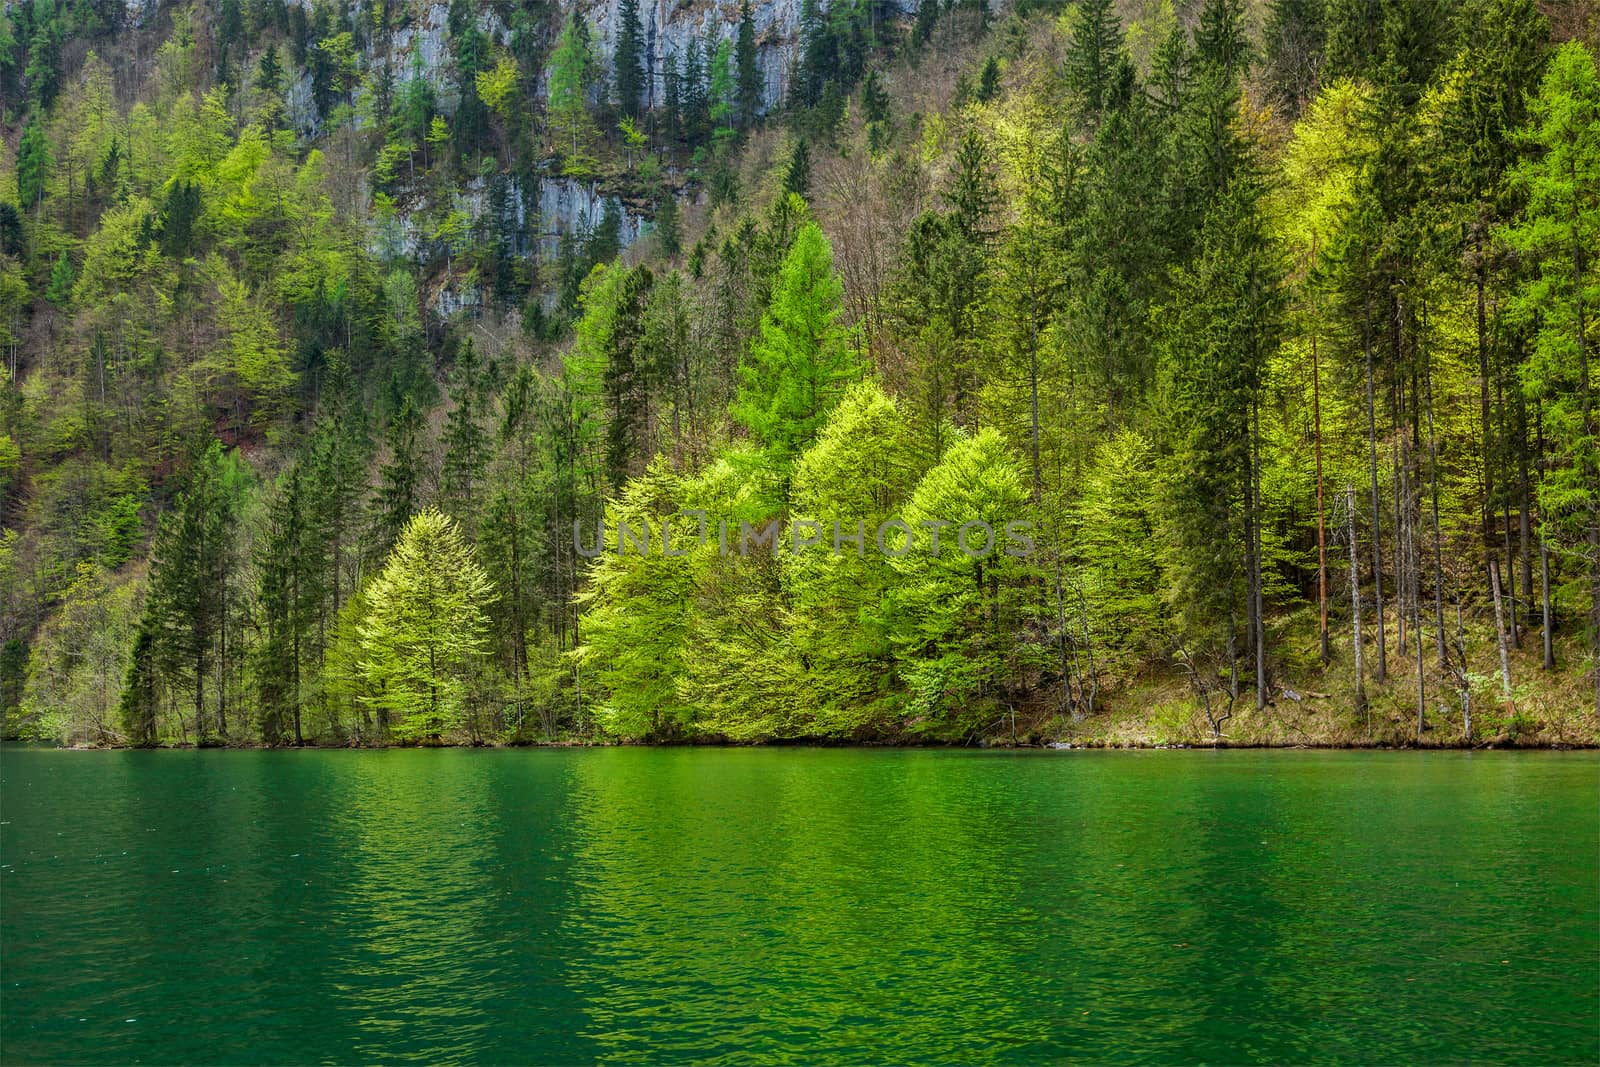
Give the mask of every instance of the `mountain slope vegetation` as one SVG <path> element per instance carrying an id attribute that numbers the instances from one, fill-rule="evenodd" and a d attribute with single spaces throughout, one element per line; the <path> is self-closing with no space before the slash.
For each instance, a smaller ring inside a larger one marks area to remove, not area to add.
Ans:
<path id="1" fill-rule="evenodd" d="M 1596 742 L 1600 710 L 1600 465 L 1594 357 L 1600 306 L 1600 18 L 1577 0 L 1015 0 L 807 0 L 791 28 L 763 0 L 723 1 L 666 45 L 652 3 L 211 0 L 126 7 L 101 0 L 23 0 L 0 18 L 0 718 L 5 736 L 84 744 L 513 743 L 560 739 L 1363 743 Z"/>

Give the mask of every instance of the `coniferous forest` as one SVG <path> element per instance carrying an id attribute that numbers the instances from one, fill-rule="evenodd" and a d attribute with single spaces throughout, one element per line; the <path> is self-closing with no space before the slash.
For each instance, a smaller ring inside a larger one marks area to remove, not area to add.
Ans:
<path id="1" fill-rule="evenodd" d="M 1363 744 L 1594 744 L 1600 727 L 1600 344 L 1600 12 L 1585 0 L 748 0 L 686 5 L 641 0 L 18 0 L 0 15 L 0 715 L 4 736 L 88 745 L 486 743 L 607 740 Z M 960 527 L 1025 530 L 1030 552 L 950 552 Z"/>

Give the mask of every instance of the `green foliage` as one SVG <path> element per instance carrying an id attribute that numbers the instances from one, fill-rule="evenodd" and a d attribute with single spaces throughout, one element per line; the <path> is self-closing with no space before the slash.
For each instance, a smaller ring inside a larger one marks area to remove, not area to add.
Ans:
<path id="1" fill-rule="evenodd" d="M 768 461 L 781 470 L 786 470 L 813 439 L 846 383 L 859 374 L 859 364 L 838 319 L 842 311 L 842 284 L 834 271 L 830 244 L 815 222 L 802 225 L 782 263 L 757 339 L 740 367 L 740 388 L 732 409 L 733 416 L 764 444 Z"/>
<path id="2" fill-rule="evenodd" d="M 49 285 L 45 294 L 45 298 L 59 307 L 66 307 L 70 302 L 76 277 L 68 254 L 64 250 L 58 257 L 51 272 Z"/>
<path id="3" fill-rule="evenodd" d="M 757 63 L 754 23 L 749 0 L 741 0 L 739 23 L 734 51 L 736 74 L 738 119 L 741 125 L 748 127 L 756 123 L 761 102 L 762 87 L 761 76 Z"/>
<path id="4" fill-rule="evenodd" d="M 51 164 L 50 150 L 42 124 L 34 116 L 25 128 L 19 142 L 17 153 L 17 174 L 18 202 L 24 210 L 36 210 L 45 198 L 46 180 Z"/>
<path id="5" fill-rule="evenodd" d="M 967 738 L 1006 717 L 1065 723 L 1185 665 L 1203 699 L 1227 677 L 1237 700 L 1253 660 L 1263 692 L 1348 677 L 1352 537 L 1368 654 L 1435 645 L 1433 604 L 1482 613 L 1486 558 L 1498 558 L 1518 636 L 1551 619 L 1572 643 L 1600 585 L 1592 373 L 1595 75 L 1570 11 L 1525 0 L 1212 0 L 1147 4 L 1125 28 L 1111 0 L 1013 4 L 995 21 L 983 2 L 922 3 L 910 28 L 879 0 L 802 3 L 783 137 L 750 137 L 767 87 L 752 5 L 653 64 L 637 0 L 616 9 L 612 83 L 603 86 L 587 19 L 570 5 L 511 5 L 504 42 L 480 30 L 480 6 L 452 0 L 441 67 L 406 13 L 220 1 L 202 20 L 181 9 L 145 27 L 139 69 L 103 14 L 39 0 L 0 17 L 0 82 L 15 147 L 0 174 L 0 699 L 6 727 L 79 742 L 483 740 L 541 736 Z M 683 507 L 720 519 L 823 534 L 820 547 L 584 561 L 571 524 L 661 521 Z M 958 523 L 1007 511 L 1039 521 L 1034 557 L 930 555 L 922 520 Z M 451 575 L 461 625 L 416 642 L 424 571 Z M 1329 663 L 1283 638 L 1328 589 Z M 886 560 L 872 535 L 895 516 L 912 521 L 920 551 Z M 1362 489 L 1348 533 L 1339 489 Z M 404 538 L 426 516 L 431 556 Z M 1382 595 L 1386 630 L 1376 645 L 1371 604 Z M 273 478 L 256 492 L 242 458 Z"/>
<path id="6" fill-rule="evenodd" d="M 367 611 L 358 626 L 363 648 L 359 666 L 367 703 L 386 712 L 393 737 L 403 741 L 436 740 L 469 724 L 468 706 L 473 672 L 481 666 L 486 651 L 488 623 L 484 608 L 495 596 L 494 588 L 451 518 L 436 510 L 425 509 L 408 522 L 387 560 L 365 593 Z"/>
<path id="7" fill-rule="evenodd" d="M 618 11 L 619 27 L 613 61 L 615 94 L 618 106 L 627 116 L 638 117 L 644 80 L 643 33 L 640 21 L 638 0 L 620 0 Z"/>
<path id="8" fill-rule="evenodd" d="M 192 725 L 198 740 L 206 739 L 210 716 L 205 694 L 208 675 L 219 646 L 225 641 L 228 618 L 228 591 L 235 558 L 233 528 L 249 473 L 235 453 L 227 453 L 214 441 L 196 461 L 186 489 L 178 495 L 173 511 L 164 515 L 158 527 L 152 554 L 150 589 L 143 626 L 150 628 L 157 668 L 168 687 L 188 686 L 192 690 L 194 714 Z M 218 693 L 215 718 L 216 732 L 225 737 L 228 731 L 224 694 Z"/>
<path id="9" fill-rule="evenodd" d="M 678 694 L 683 647 L 695 589 L 695 564 L 682 556 L 667 556 L 669 541 L 677 543 L 671 550 L 686 554 L 695 544 L 699 526 L 693 518 L 676 514 L 684 504 L 684 486 L 660 460 L 638 478 L 629 483 L 605 514 L 606 539 L 612 550 L 601 553 L 589 573 L 589 589 L 582 595 L 585 642 L 578 652 L 608 696 L 596 713 L 601 728 L 619 737 L 660 738 L 679 734 L 694 721 L 694 704 Z M 658 539 L 645 551 L 619 550 L 620 527 Z"/>
<path id="10" fill-rule="evenodd" d="M 1029 641 L 1018 632 L 1027 604 L 1028 559 L 1011 554 L 1023 546 L 1007 541 L 1007 524 L 1027 520 L 1030 499 L 1016 459 L 997 431 L 987 429 L 958 441 L 919 482 L 902 518 L 916 535 L 910 550 L 891 560 L 899 581 L 892 593 L 889 635 L 907 689 L 912 731 L 952 739 L 984 725 L 984 717 L 1002 697 L 1005 681 L 1030 659 Z M 941 535 L 935 552 L 930 524 L 937 525 Z"/>
<path id="11" fill-rule="evenodd" d="M 1587 560 L 1591 622 L 1600 640 L 1600 415 L 1594 395 L 1592 324 L 1600 320 L 1600 289 L 1594 273 L 1594 249 L 1600 246 L 1600 78 L 1594 58 L 1580 43 L 1565 44 L 1550 60 L 1538 97 L 1531 102 L 1533 142 L 1539 154 L 1513 172 L 1513 180 L 1526 195 L 1526 206 L 1505 237 L 1531 260 L 1534 270 L 1515 297 L 1517 314 L 1535 327 L 1533 356 L 1522 367 L 1523 388 L 1537 407 L 1553 453 L 1538 486 L 1541 513 L 1555 535 Z M 1600 658 L 1596 658 L 1596 700 L 1600 703 Z"/>

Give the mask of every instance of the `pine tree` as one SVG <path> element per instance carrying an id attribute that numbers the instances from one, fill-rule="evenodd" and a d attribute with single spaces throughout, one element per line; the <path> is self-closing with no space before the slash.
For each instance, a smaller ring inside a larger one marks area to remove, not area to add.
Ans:
<path id="1" fill-rule="evenodd" d="M 468 338 L 459 349 L 450 392 L 452 405 L 442 433 L 443 457 L 440 484 L 440 504 L 469 537 L 476 530 L 476 516 L 489 458 L 489 440 L 482 422 L 487 398 L 484 386 L 484 371 L 472 340 Z"/>
<path id="2" fill-rule="evenodd" d="M 924 2 L 919 5 L 911 35 L 911 43 L 914 48 L 919 48 L 931 39 L 943 6 L 937 2 Z"/>
<path id="3" fill-rule="evenodd" d="M 706 136 L 709 122 L 708 86 L 705 55 L 700 41 L 696 38 L 690 40 L 681 76 L 680 92 L 683 128 L 689 145 L 702 144 Z"/>
<path id="4" fill-rule="evenodd" d="M 611 318 L 604 342 L 604 369 L 602 378 L 608 411 L 606 464 L 610 486 L 620 487 L 641 469 L 643 461 L 649 459 L 649 402 L 652 385 L 652 370 L 642 346 L 645 308 L 654 279 L 646 266 L 622 270 L 604 296 L 611 306 L 594 310 Z"/>
<path id="5" fill-rule="evenodd" d="M 1217 68 L 1230 82 L 1248 67 L 1251 57 L 1251 49 L 1244 21 L 1245 17 L 1243 0 L 1206 0 L 1195 35 L 1196 52 L 1200 62 Z"/>
<path id="6" fill-rule="evenodd" d="M 378 552 L 385 552 L 421 505 L 421 464 L 419 432 L 422 428 L 422 415 L 408 398 L 401 408 L 390 420 L 387 436 L 389 459 L 381 468 L 381 481 L 373 501 L 372 548 Z"/>
<path id="7" fill-rule="evenodd" d="M 681 82 L 677 53 L 673 51 L 666 54 L 663 61 L 663 93 L 662 122 L 664 136 L 670 141 L 677 141 L 683 133 L 684 127 L 682 104 Z"/>
<path id="8" fill-rule="evenodd" d="M 1160 403 L 1168 446 L 1165 515 L 1174 555 L 1168 601 L 1178 607 L 1177 634 L 1225 661 L 1236 678 L 1240 654 L 1239 623 L 1249 621 L 1246 644 L 1257 651 L 1258 704 L 1265 701 L 1266 662 L 1261 631 L 1262 566 L 1260 540 L 1258 408 L 1268 359 L 1281 327 L 1280 273 L 1260 215 L 1254 183 L 1242 178 L 1209 210 L 1195 263 L 1181 271 L 1164 326 L 1160 356 Z"/>
<path id="9" fill-rule="evenodd" d="M 881 77 L 877 69 L 869 70 L 863 81 L 861 91 L 861 99 L 863 118 L 869 123 L 879 123 L 886 122 L 890 116 L 890 100 L 887 92 L 883 86 Z"/>
<path id="10" fill-rule="evenodd" d="M 258 561 L 260 617 L 265 631 L 255 659 L 259 701 L 258 716 L 263 740 L 272 745 L 281 740 L 285 726 L 292 726 L 293 744 L 303 745 L 302 711 L 303 701 L 302 668 L 322 606 L 325 547 L 299 464 L 294 464 L 281 480 L 269 509 Z"/>

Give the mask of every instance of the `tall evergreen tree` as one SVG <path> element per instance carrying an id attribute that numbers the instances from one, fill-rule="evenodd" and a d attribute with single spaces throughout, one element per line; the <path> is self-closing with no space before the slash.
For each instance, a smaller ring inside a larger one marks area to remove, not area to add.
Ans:
<path id="1" fill-rule="evenodd" d="M 483 424 L 488 393 L 485 387 L 486 374 L 472 340 L 468 338 L 458 350 L 450 394 L 452 405 L 441 435 L 443 451 L 440 485 L 440 501 L 443 508 L 469 536 L 476 530 L 476 519 L 489 458 L 488 434 Z"/>
<path id="2" fill-rule="evenodd" d="M 618 30 L 613 59 L 615 96 L 618 107 L 624 114 L 635 118 L 639 116 L 644 86 L 644 46 L 638 0 L 619 0 L 618 13 Z"/>
<path id="3" fill-rule="evenodd" d="M 1600 247 L 1600 76 L 1594 56 L 1579 42 L 1568 42 L 1552 56 L 1538 96 L 1532 103 L 1532 138 L 1539 155 L 1518 168 L 1514 179 L 1527 198 L 1526 207 L 1506 237 L 1530 259 L 1536 272 L 1517 293 L 1517 310 L 1537 328 L 1534 352 L 1522 369 L 1523 386 L 1539 405 L 1554 460 L 1543 473 L 1538 492 L 1544 527 L 1583 562 L 1589 587 L 1589 636 L 1597 715 L 1600 711 L 1600 405 L 1596 398 L 1593 323 L 1600 320 L 1600 287 L 1595 280 L 1595 249 Z"/>
<path id="4" fill-rule="evenodd" d="M 233 522 L 241 470 L 235 457 L 225 454 L 220 444 L 213 442 L 196 463 L 188 485 L 158 526 L 152 557 L 150 593 L 145 607 L 160 670 L 173 683 L 187 682 L 192 688 L 196 736 L 203 741 L 209 728 L 205 684 L 226 633 L 227 595 L 232 560 Z M 227 736 L 226 701 L 219 691 L 214 724 L 219 735 Z"/>
<path id="5" fill-rule="evenodd" d="M 1082 0 L 1075 9 L 1071 40 L 1066 61 L 1066 78 L 1068 87 L 1078 94 L 1084 114 L 1094 123 L 1107 107 L 1120 67 L 1126 62 L 1121 24 L 1113 8 L 1113 0 Z"/>
<path id="6" fill-rule="evenodd" d="M 735 49 L 738 115 L 741 126 L 748 127 L 755 124 L 760 110 L 762 94 L 762 86 L 755 39 L 754 22 L 749 0 L 741 0 L 740 16 Z"/>
<path id="7" fill-rule="evenodd" d="M 739 391 L 732 407 L 733 416 L 762 442 L 773 465 L 785 475 L 796 457 L 810 444 L 847 383 L 859 374 L 859 365 L 839 318 L 843 310 L 841 282 L 833 267 L 831 247 L 818 225 L 809 222 L 800 227 L 780 269 L 766 313 L 761 318 L 760 335 L 739 367 Z"/>

